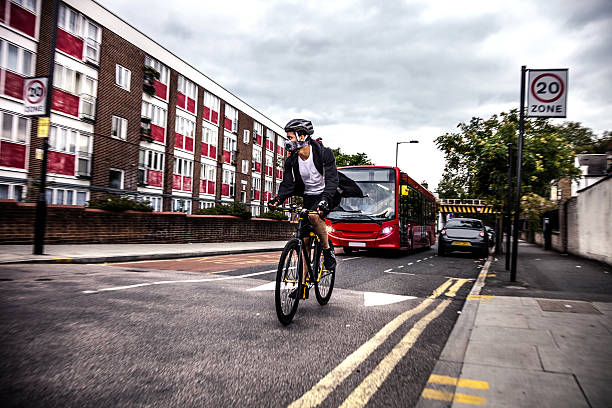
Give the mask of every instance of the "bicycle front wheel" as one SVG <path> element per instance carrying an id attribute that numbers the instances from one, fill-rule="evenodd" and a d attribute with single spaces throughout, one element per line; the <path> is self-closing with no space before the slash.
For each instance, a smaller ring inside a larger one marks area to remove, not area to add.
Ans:
<path id="1" fill-rule="evenodd" d="M 321 245 L 318 245 L 316 249 L 314 270 L 315 278 L 315 293 L 317 300 L 320 305 L 326 305 L 330 298 L 333 290 L 335 279 L 335 270 L 329 271 L 324 268 L 324 258 Z M 332 251 L 334 251 L 333 245 L 330 240 L 329 244 Z"/>
<path id="2" fill-rule="evenodd" d="M 302 267 L 299 254 L 300 248 L 298 239 L 293 239 L 288 242 L 283 250 L 279 263 L 276 277 L 275 294 L 275 303 L 277 316 L 279 320 L 283 325 L 287 325 L 291 323 L 296 312 L 300 297 L 298 293 L 301 279 Z"/>

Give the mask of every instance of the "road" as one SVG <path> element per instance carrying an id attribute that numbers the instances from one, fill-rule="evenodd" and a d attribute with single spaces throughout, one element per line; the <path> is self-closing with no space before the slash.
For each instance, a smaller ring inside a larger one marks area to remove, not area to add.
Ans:
<path id="1" fill-rule="evenodd" d="M 4 406 L 52 407 L 147 406 L 325 406 L 414 407 L 484 261 L 461 254 L 439 258 L 432 249 L 412 254 L 364 253 L 337 256 L 339 264 L 334 292 L 328 306 L 320 307 L 314 298 L 301 302 L 294 323 L 284 328 L 276 320 L 272 286 L 279 252 L 106 265 L 0 265 L 0 392 Z"/>

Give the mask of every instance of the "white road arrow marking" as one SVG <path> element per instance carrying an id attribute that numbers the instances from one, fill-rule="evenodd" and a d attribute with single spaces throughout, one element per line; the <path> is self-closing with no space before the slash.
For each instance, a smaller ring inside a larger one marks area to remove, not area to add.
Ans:
<path id="1" fill-rule="evenodd" d="M 364 292 L 364 306 L 368 307 L 371 306 L 387 305 L 400 302 L 411 299 L 416 299 L 416 296 L 406 296 L 390 294 L 373 292 Z"/>
<path id="2" fill-rule="evenodd" d="M 276 282 L 274 281 L 272 281 L 253 288 L 247 289 L 247 291 L 274 291 Z"/>

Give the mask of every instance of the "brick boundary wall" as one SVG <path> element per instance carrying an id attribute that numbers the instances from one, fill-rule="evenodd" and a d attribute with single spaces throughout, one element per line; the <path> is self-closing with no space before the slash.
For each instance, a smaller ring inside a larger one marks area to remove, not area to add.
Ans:
<path id="1" fill-rule="evenodd" d="M 271 241 L 290 239 L 295 233 L 295 223 L 257 218 L 246 220 L 231 216 L 201 215 L 188 215 L 180 213 L 155 212 L 151 213 L 130 211 L 122 212 L 113 212 L 76 206 L 48 205 L 46 244 L 77 244 L 94 243 L 101 244 L 124 243 L 175 243 L 208 242 Z M 35 212 L 35 203 L 18 203 L 12 200 L 0 200 L 0 244 L 31 244 L 33 240 Z"/>

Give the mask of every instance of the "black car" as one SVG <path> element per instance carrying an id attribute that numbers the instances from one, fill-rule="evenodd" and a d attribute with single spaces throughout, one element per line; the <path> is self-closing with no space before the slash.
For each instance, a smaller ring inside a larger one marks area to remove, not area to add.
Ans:
<path id="1" fill-rule="evenodd" d="M 484 257 L 488 256 L 489 238 L 482 221 L 477 219 L 463 218 L 453 218 L 447 222 L 445 226 L 440 232 L 438 240 L 438 255 L 443 256 L 447 253 L 455 250 L 462 251 L 470 251 L 477 255 Z"/>

